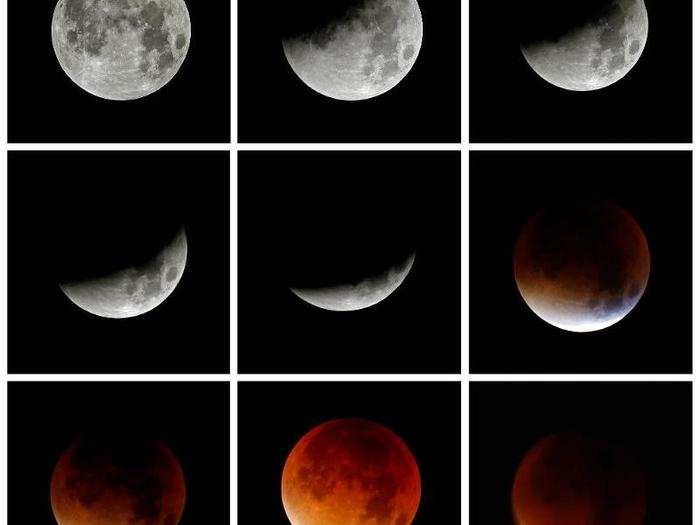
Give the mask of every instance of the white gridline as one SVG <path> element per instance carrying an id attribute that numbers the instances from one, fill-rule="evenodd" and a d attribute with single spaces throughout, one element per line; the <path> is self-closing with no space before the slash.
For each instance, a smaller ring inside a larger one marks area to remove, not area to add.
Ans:
<path id="1" fill-rule="evenodd" d="M 0 298 L 0 352 L 3 356 L 0 371 L 0 519 L 0 525 L 8 524 L 7 471 L 7 381 L 217 381 L 230 383 L 230 431 L 231 437 L 230 460 L 230 523 L 237 525 L 237 383 L 247 381 L 447 381 L 461 383 L 461 428 L 462 440 L 461 463 L 461 524 L 469 524 L 469 381 L 691 381 L 693 385 L 693 525 L 700 525 L 700 514 L 695 509 L 695 502 L 700 501 L 700 455 L 697 448 L 699 402 L 694 373 L 681 375 L 573 375 L 569 374 L 525 375 L 477 375 L 468 373 L 469 293 L 469 177 L 468 150 L 498 151 L 560 150 L 662 150 L 695 151 L 694 144 L 494 144 L 463 145 L 469 136 L 469 66 L 469 19 L 468 0 L 462 0 L 462 78 L 462 144 L 237 144 L 237 0 L 232 0 L 231 21 L 232 144 L 8 144 L 7 117 L 7 38 L 0 38 L 0 149 Z M 462 206 L 461 210 L 462 246 L 461 310 L 462 314 L 462 369 L 460 374 L 444 375 L 359 375 L 337 374 L 291 375 L 246 375 L 234 373 L 237 369 L 237 152 L 245 150 L 319 150 L 350 150 L 441 150 L 462 152 Z M 7 363 L 7 150 L 54 150 L 150 150 L 231 151 L 231 157 L 231 349 L 231 374 L 205 375 L 106 375 L 102 374 L 60 375 L 9 375 Z M 694 92 L 699 80 L 700 40 L 695 29 L 700 27 L 700 8 L 693 11 L 693 78 Z M 700 264 L 698 236 L 700 231 L 700 212 L 693 205 L 693 276 L 697 277 Z M 693 326 L 699 326 L 700 286 L 696 277 L 693 281 Z M 7 35 L 7 0 L 0 0 L 0 35 Z M 693 137 L 697 136 L 697 109 L 693 104 Z M 699 184 L 693 184 L 693 204 L 699 201 L 700 193 Z M 697 169 L 693 164 L 693 179 Z"/>

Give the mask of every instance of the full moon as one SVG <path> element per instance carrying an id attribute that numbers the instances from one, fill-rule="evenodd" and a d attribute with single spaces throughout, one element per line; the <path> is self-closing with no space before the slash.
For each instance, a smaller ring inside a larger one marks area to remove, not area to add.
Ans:
<path id="1" fill-rule="evenodd" d="M 133 100 L 149 95 L 162 88 L 175 76 L 185 59 L 189 48 L 191 32 L 189 13 L 184 0 L 60 0 L 55 7 L 52 25 L 52 40 L 55 53 L 63 70 L 77 85 L 93 95 L 110 100 Z"/>
<path id="2" fill-rule="evenodd" d="M 186 494 L 184 474 L 177 459 L 167 446 L 160 442 L 128 443 L 129 439 L 114 444 L 80 439 L 65 451 L 55 467 L 51 481 L 51 506 L 58 525 L 123 525 L 129 523 L 144 525 L 177 525 L 183 514 Z"/>
<path id="3" fill-rule="evenodd" d="M 411 452 L 401 438 L 384 426 L 363 419 L 340 419 L 327 422 L 311 430 L 294 447 L 285 464 L 282 477 L 282 496 L 284 508 L 292 525 L 410 525 L 415 517 L 420 500 L 421 484 L 418 466 Z"/>
<path id="4" fill-rule="evenodd" d="M 590 5 L 581 9 L 577 16 L 553 17 L 553 22 L 539 34 L 531 35 L 521 48 L 524 57 L 537 74 L 550 83 L 564 89 L 576 91 L 587 91 L 600 89 L 619 81 L 634 67 L 643 52 L 648 36 L 648 17 L 644 0 L 608 0 L 593 2 L 585 1 Z M 561 5 L 569 7 L 568 2 Z"/>
<path id="5" fill-rule="evenodd" d="M 338 100 L 355 101 L 372 98 L 387 92 L 399 83 L 413 67 L 421 48 L 423 33 L 422 17 L 417 0 L 357 0 L 342 13 L 323 22 L 321 26 L 310 28 L 300 33 L 291 32 L 283 41 L 284 52 L 292 69 L 305 84 L 322 95 Z"/>
<path id="6" fill-rule="evenodd" d="M 292 292 L 306 302 L 323 309 L 335 311 L 352 311 L 367 308 L 381 302 L 394 292 L 402 283 L 412 268 L 415 258 L 415 254 L 411 254 L 406 260 L 382 273 L 356 283 L 315 288 L 292 288 Z"/>
<path id="7" fill-rule="evenodd" d="M 512 506 L 516 525 L 578 525 L 583 524 L 610 525 L 643 525 L 646 511 L 646 479 L 636 461 L 625 451 L 605 443 L 577 435 L 566 435 L 561 434 L 547 437 L 538 442 L 526 455 L 518 468 L 512 491 Z"/>
<path id="8" fill-rule="evenodd" d="M 174 291 L 184 273 L 187 257 L 187 241 L 185 232 L 182 228 L 154 259 L 140 266 L 129 267 L 109 275 L 77 281 L 62 283 L 60 288 L 70 300 L 84 310 L 95 315 L 108 318 L 127 318 L 143 314 L 157 307 Z"/>
<path id="9" fill-rule="evenodd" d="M 561 329 L 576 332 L 589 332 L 603 329 L 617 323 L 635 307 L 645 290 L 650 275 L 650 253 L 645 235 L 635 219 L 625 210 L 608 201 L 580 201 L 549 208 L 536 213 L 524 227 L 517 241 L 514 257 L 514 272 L 516 284 L 526 304 L 543 320 Z"/>

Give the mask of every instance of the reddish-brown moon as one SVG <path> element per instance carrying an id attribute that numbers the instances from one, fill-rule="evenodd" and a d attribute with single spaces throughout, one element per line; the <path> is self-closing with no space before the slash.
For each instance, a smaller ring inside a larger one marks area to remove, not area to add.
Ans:
<path id="1" fill-rule="evenodd" d="M 282 496 L 284 508 L 292 525 L 410 525 L 416 515 L 420 500 L 421 484 L 419 469 L 414 456 L 402 439 L 389 429 L 377 423 L 361 419 L 338 419 L 319 425 L 306 434 L 294 447 L 285 464 L 282 477 Z"/>
<path id="2" fill-rule="evenodd" d="M 646 508 L 646 479 L 638 464 L 626 451 L 597 440 L 574 434 L 560 434 L 547 437 L 538 442 L 526 455 L 519 466 L 515 479 L 512 494 L 513 511 L 516 525 L 643 525 Z"/>
<path id="3" fill-rule="evenodd" d="M 617 323 L 635 307 L 645 290 L 650 275 L 650 253 L 645 234 L 632 216 L 624 209 L 609 201 L 576 201 L 550 207 L 535 214 L 524 227 L 517 241 L 514 257 L 514 273 L 517 286 L 524 301 L 541 319 L 561 329 L 576 332 L 588 332 L 602 329 Z"/>
<path id="4" fill-rule="evenodd" d="M 82 439 L 77 441 L 63 453 L 54 470 L 51 483 L 51 503 L 54 515 L 59 525 L 176 525 L 180 520 L 185 506 L 185 479 L 180 464 L 170 449 L 161 442 L 153 441 L 135 443 L 128 440 L 118 442 Z"/>

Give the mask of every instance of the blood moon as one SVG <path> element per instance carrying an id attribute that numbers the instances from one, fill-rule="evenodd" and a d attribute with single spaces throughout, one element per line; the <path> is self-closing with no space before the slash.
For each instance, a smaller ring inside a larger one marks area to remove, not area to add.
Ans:
<path id="1" fill-rule="evenodd" d="M 645 234 L 632 216 L 624 209 L 609 201 L 601 200 L 583 200 L 564 203 L 541 210 L 532 217 L 524 227 L 516 244 L 514 256 L 514 273 L 517 286 L 525 302 L 541 319 L 561 329 L 576 332 L 589 332 L 603 329 L 617 323 L 635 307 L 645 290 L 650 274 L 650 253 Z"/>
<path id="2" fill-rule="evenodd" d="M 127 523 L 137 523 L 143 525 L 176 525 L 181 519 L 185 502 L 185 479 L 178 460 L 166 445 L 158 441 L 138 441 L 127 438 L 106 440 L 89 438 L 80 438 L 63 453 L 54 470 L 51 483 L 51 504 L 58 525 L 123 525 Z"/>
<path id="3" fill-rule="evenodd" d="M 603 442 L 576 434 L 557 434 L 542 439 L 526 454 L 517 471 L 512 493 L 512 500 L 515 522 L 519 525 L 578 525 L 584 523 L 594 523 L 600 525 L 643 525 L 646 508 L 646 479 L 638 464 L 626 451 Z"/>
<path id="4" fill-rule="evenodd" d="M 415 517 L 420 500 L 421 484 L 419 470 L 414 456 L 400 437 L 382 425 L 362 419 L 338 419 L 319 425 L 306 434 L 294 447 L 285 464 L 282 477 L 282 500 L 287 515 L 292 525 L 409 525 Z"/>

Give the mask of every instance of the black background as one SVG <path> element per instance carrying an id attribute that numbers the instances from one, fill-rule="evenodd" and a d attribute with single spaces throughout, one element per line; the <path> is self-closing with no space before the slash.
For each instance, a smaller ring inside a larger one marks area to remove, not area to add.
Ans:
<path id="1" fill-rule="evenodd" d="M 53 470 L 62 453 L 82 434 L 90 435 L 113 429 L 118 432 L 129 432 L 133 438 L 161 440 L 172 450 L 182 466 L 186 481 L 186 503 L 181 525 L 198 525 L 204 523 L 226 523 L 229 518 L 229 383 L 64 383 L 27 383 L 9 384 L 8 487 L 9 523 L 18 524 L 52 525 L 56 523 L 50 504 L 50 484 Z"/>
<path id="2" fill-rule="evenodd" d="M 243 153 L 239 154 L 238 313 L 238 365 L 242 373 L 380 373 L 459 373 L 460 268 L 459 159 L 458 153 L 278 153 Z M 417 250 L 415 262 L 404 282 L 389 297 L 372 307 L 352 312 L 335 312 L 317 308 L 296 297 L 290 290 L 299 267 L 319 268 L 318 261 L 336 252 L 354 262 L 407 247 Z"/>
<path id="3" fill-rule="evenodd" d="M 460 141 L 460 4 L 458 0 L 419 0 L 424 26 L 422 49 L 413 68 L 401 82 L 387 93 L 368 100 L 351 102 L 332 99 L 318 93 L 304 84 L 292 70 L 283 52 L 281 36 L 294 13 L 312 11 L 321 3 L 330 4 L 319 0 L 305 0 L 291 3 L 279 0 L 275 2 L 240 1 L 238 8 L 238 134 L 240 142 L 435 142 L 452 143 Z"/>
<path id="4" fill-rule="evenodd" d="M 361 383 L 357 382 L 275 383 L 242 383 L 238 385 L 238 410 L 239 512 L 239 523 L 256 523 L 261 525 L 288 524 L 281 500 L 281 475 L 287 457 L 299 439 L 317 425 L 332 419 L 351 417 L 368 419 L 386 426 L 403 439 L 416 458 L 421 475 L 422 495 L 414 525 L 458 524 L 460 520 L 460 389 L 459 383 Z"/>
<path id="5" fill-rule="evenodd" d="M 14 373 L 229 373 L 229 223 L 229 153 L 139 152 L 13 153 L 9 156 L 8 280 L 9 368 Z M 171 295 L 154 310 L 130 319 L 107 319 L 90 314 L 71 303 L 58 284 L 90 260 L 104 261 L 126 249 L 141 247 L 183 225 L 187 234 L 188 254 L 184 275 Z"/>
<path id="6" fill-rule="evenodd" d="M 691 155 L 685 152 L 586 152 L 472 153 L 470 157 L 470 368 L 473 373 L 691 373 Z M 573 197 L 610 199 L 630 212 L 645 232 L 651 253 L 651 273 L 646 290 L 636 307 L 621 321 L 606 329 L 587 333 L 568 332 L 550 325 L 535 315 L 521 298 L 513 276 L 513 250 L 521 229 L 532 215 L 543 207 Z"/>
<path id="7" fill-rule="evenodd" d="M 542 79 L 527 63 L 520 50 L 520 35 L 543 14 L 555 10 L 545 7 L 554 2 L 558 10 L 573 3 L 556 0 L 538 0 L 534 3 L 520 0 L 491 1 L 477 0 L 470 3 L 470 142 L 691 142 L 692 63 L 691 1 L 645 0 L 649 18 L 649 38 L 639 61 L 623 79 L 604 89 L 588 92 L 572 92 L 557 87 Z M 593 0 L 577 0 L 587 4 Z"/>
<path id="8" fill-rule="evenodd" d="M 93 96 L 74 83 L 63 71 L 54 53 L 51 37 L 51 22 L 57 0 L 10 0 L 8 10 L 8 130 L 10 142 L 131 142 L 230 142 L 230 80 L 230 3 L 226 1 L 212 3 L 199 0 L 186 0 L 191 19 L 192 37 L 188 54 L 178 73 L 166 86 L 149 96 L 131 101 L 112 101 Z"/>
<path id="9" fill-rule="evenodd" d="M 646 474 L 648 486 L 646 525 L 667 524 L 686 525 L 691 523 L 692 432 L 691 383 L 470 383 L 470 522 L 476 525 L 512 525 L 511 492 L 516 471 L 525 454 L 542 438 L 555 433 L 575 432 L 619 446 L 637 458 Z"/>

